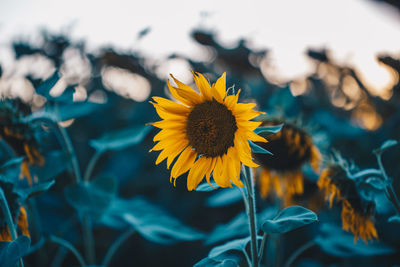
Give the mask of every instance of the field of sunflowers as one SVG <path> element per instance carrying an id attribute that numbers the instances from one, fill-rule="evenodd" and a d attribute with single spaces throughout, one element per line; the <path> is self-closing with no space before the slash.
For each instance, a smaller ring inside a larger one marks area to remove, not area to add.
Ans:
<path id="1" fill-rule="evenodd" d="M 268 55 L 268 51 L 252 51 L 243 39 L 230 48 L 219 43 L 212 32 L 195 28 L 190 35 L 197 44 L 213 52 L 208 61 L 197 61 L 178 54 L 170 55 L 168 61 L 184 61 L 189 66 L 190 80 L 184 80 L 172 72 L 166 81 L 158 75 L 157 64 L 150 62 L 140 52 L 126 53 L 106 46 L 95 53 L 88 52 L 84 42 L 71 40 L 68 35 L 42 32 L 41 43 L 20 39 L 12 43 L 15 65 L 12 69 L 0 68 L 0 267 L 27 266 L 251 266 L 255 267 L 386 266 L 400 266 L 400 163 L 400 82 L 400 58 L 387 54 L 378 55 L 377 60 L 394 74 L 396 82 L 386 99 L 373 94 L 353 68 L 337 62 L 326 49 L 310 49 L 306 52 L 315 72 L 296 81 L 278 84 L 263 75 L 259 63 Z M 134 83 L 134 91 L 124 90 Z"/>

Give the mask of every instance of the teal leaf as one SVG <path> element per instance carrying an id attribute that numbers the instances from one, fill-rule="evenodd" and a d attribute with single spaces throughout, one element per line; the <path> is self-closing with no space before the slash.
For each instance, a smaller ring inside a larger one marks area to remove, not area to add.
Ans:
<path id="1" fill-rule="evenodd" d="M 205 243 L 207 245 L 213 244 L 219 242 L 230 239 L 235 238 L 247 236 L 249 235 L 248 218 L 245 212 L 241 212 L 231 220 L 227 223 L 217 225 L 206 238 Z M 257 222 L 259 222 L 257 228 L 260 228 L 260 223 L 264 221 L 273 217 L 276 213 L 276 207 L 272 206 L 265 209 L 257 214 Z"/>
<path id="2" fill-rule="evenodd" d="M 45 182 L 37 184 L 32 185 L 32 186 L 21 189 L 17 189 L 17 191 L 22 198 L 25 199 L 35 196 L 39 194 L 48 190 L 54 185 L 55 181 L 47 181 L 49 182 Z"/>
<path id="3" fill-rule="evenodd" d="M 50 95 L 50 91 L 60 79 L 60 76 L 57 71 L 55 71 L 52 76 L 45 81 L 43 82 L 35 89 L 36 93 L 46 97 L 46 98 L 51 97 Z"/>
<path id="4" fill-rule="evenodd" d="M 136 126 L 129 128 L 124 129 L 117 131 L 104 134 L 103 136 L 97 139 L 90 140 L 90 145 L 95 149 L 99 151 L 115 150 L 119 150 L 130 146 L 138 144 L 146 137 L 148 133 L 151 129 L 151 127 L 147 125 L 143 125 L 141 126 Z"/>
<path id="5" fill-rule="evenodd" d="M 60 150 L 53 150 L 55 151 L 51 151 L 44 155 L 45 159 L 45 163 L 44 166 L 38 166 L 34 165 L 30 167 L 38 177 L 40 181 L 47 181 L 55 178 L 69 168 L 70 161 L 69 160 L 67 156 L 67 154 Z"/>
<path id="6" fill-rule="evenodd" d="M 198 262 L 193 266 L 195 267 L 238 267 L 241 260 L 241 257 L 232 253 L 224 253 L 219 256 L 220 257 L 212 258 L 207 257 Z"/>
<path id="7" fill-rule="evenodd" d="M 265 126 L 259 127 L 253 131 L 255 132 L 255 133 L 263 137 L 267 137 L 274 134 L 278 133 L 282 128 L 285 125 L 283 124 L 279 124 L 281 125 L 271 126 Z"/>
<path id="8" fill-rule="evenodd" d="M 56 70 L 53 75 L 48 79 L 42 83 L 35 89 L 36 93 L 43 96 L 48 100 L 50 100 L 60 102 L 73 102 L 73 95 L 75 91 L 74 86 L 69 86 L 63 91 L 61 95 L 54 97 L 50 94 L 51 89 L 53 88 L 60 79 L 60 76 Z"/>
<path id="9" fill-rule="evenodd" d="M 141 197 L 136 197 L 129 199 L 115 199 L 110 207 L 100 221 L 105 225 L 106 225 L 112 228 L 122 229 L 133 228 L 146 239 L 152 242 L 163 244 L 171 244 L 183 241 L 189 241 L 200 240 L 204 238 L 204 234 L 184 224 L 169 214 L 159 207 L 151 203 L 147 200 Z"/>
<path id="10" fill-rule="evenodd" d="M 82 117 L 90 114 L 98 110 L 103 107 L 104 107 L 104 104 L 99 104 L 86 101 L 82 101 L 84 102 L 78 102 L 68 103 L 61 105 L 57 105 L 57 110 L 51 111 L 48 110 L 48 112 L 58 114 L 60 122 L 61 121 L 65 121 L 70 119 Z"/>
<path id="11" fill-rule="evenodd" d="M 245 238 L 229 241 L 222 245 L 215 247 L 210 251 L 208 256 L 209 258 L 213 258 L 218 256 L 228 251 L 233 250 L 244 251 L 246 247 L 250 240 L 250 237 L 245 237 Z"/>
<path id="12" fill-rule="evenodd" d="M 291 206 L 280 211 L 274 219 L 267 219 L 262 225 L 262 230 L 266 233 L 270 234 L 271 233 L 277 233 L 282 234 L 317 221 L 318 219 L 316 214 L 312 211 L 300 206 Z"/>
<path id="13" fill-rule="evenodd" d="M 273 155 L 271 152 L 265 149 L 260 146 L 249 140 L 249 145 L 250 143 L 251 150 L 253 153 L 257 153 Z"/>
<path id="14" fill-rule="evenodd" d="M 231 188 L 227 188 L 223 190 L 221 190 L 215 193 L 206 200 L 206 205 L 210 207 L 221 207 L 233 204 L 239 202 L 242 198 L 242 196 L 239 190 L 241 190 L 239 188 L 235 187 Z"/>
<path id="15" fill-rule="evenodd" d="M 381 154 L 388 149 L 392 147 L 397 145 L 398 143 L 398 141 L 396 140 L 391 139 L 387 140 L 378 148 L 374 150 L 373 149 L 373 153 L 377 154 Z"/>
<path id="16" fill-rule="evenodd" d="M 7 242 L 7 241 L 0 242 L 0 258 L 1 266 L 4 267 L 15 267 L 20 259 L 28 252 L 30 245 L 31 241 L 29 237 L 23 235 L 21 236 L 20 236 L 15 240 L 11 242 Z"/>
<path id="17" fill-rule="evenodd" d="M 393 223 L 400 223 L 400 216 L 398 215 L 393 215 L 395 216 L 391 216 L 388 220 L 388 222 Z"/>
<path id="18" fill-rule="evenodd" d="M 101 176 L 92 181 L 86 183 L 84 182 L 80 182 L 71 186 L 65 188 L 65 195 L 67 200 L 71 206 L 75 208 L 78 212 L 91 214 L 95 219 L 99 219 L 105 212 L 110 205 L 115 196 L 117 189 L 117 184 L 115 179 L 111 177 L 105 176 Z"/>
<path id="19" fill-rule="evenodd" d="M 21 165 L 25 157 L 16 157 L 9 160 L 2 165 L 0 167 L 0 173 L 3 177 L 0 178 L 1 180 L 14 183 L 18 178 L 20 174 L 21 170 Z"/>
<path id="20" fill-rule="evenodd" d="M 209 192 L 219 188 L 219 187 L 214 181 L 210 181 L 210 182 L 212 186 L 212 187 L 206 182 L 203 183 L 198 186 L 195 190 L 195 191 L 204 192 Z"/>
<path id="21" fill-rule="evenodd" d="M 387 182 L 383 181 L 382 178 L 374 176 L 369 176 L 371 177 L 368 177 L 362 181 L 361 181 L 360 185 L 362 186 L 366 186 L 379 191 L 384 190 L 387 186 L 388 185 Z"/>
<path id="22" fill-rule="evenodd" d="M 338 227 L 330 224 L 323 224 L 320 229 L 320 235 L 315 238 L 316 244 L 326 253 L 333 256 L 345 258 L 365 256 L 373 256 L 391 254 L 395 253 L 397 251 L 393 248 L 388 246 L 381 242 L 374 242 L 366 244 L 361 240 L 359 240 L 354 244 L 354 236 Z"/>

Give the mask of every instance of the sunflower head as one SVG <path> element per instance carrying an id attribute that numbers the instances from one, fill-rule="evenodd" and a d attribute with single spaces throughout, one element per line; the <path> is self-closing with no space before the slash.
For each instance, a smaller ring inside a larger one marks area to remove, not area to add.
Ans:
<path id="1" fill-rule="evenodd" d="M 283 205 L 286 206 L 293 204 L 293 197 L 304 193 L 303 178 L 303 174 L 300 168 L 306 163 L 310 163 L 314 170 L 318 172 L 321 155 L 318 149 L 313 143 L 311 138 L 305 130 L 293 123 L 279 119 L 263 120 L 262 126 L 273 126 L 283 124 L 281 131 L 268 137 L 268 143 L 257 143 L 258 145 L 271 152 L 273 156 L 266 154 L 254 154 L 257 163 L 261 164 L 261 168 L 258 181 L 260 185 L 260 192 L 262 197 L 266 198 L 272 193 L 278 196 L 283 201 Z"/>
<path id="2" fill-rule="evenodd" d="M 243 187 L 240 177 L 241 163 L 250 167 L 258 166 L 252 159 L 251 152 L 248 140 L 259 142 L 267 142 L 264 138 L 257 135 L 253 132 L 262 122 L 250 121 L 263 112 L 254 111 L 255 103 L 238 103 L 239 93 L 227 96 L 226 89 L 226 77 L 225 72 L 212 86 L 201 73 L 193 73 L 194 80 L 198 89 L 198 92 L 170 75 L 177 86 L 172 86 L 168 80 L 167 83 L 170 93 L 178 101 L 176 102 L 160 97 L 153 97 L 154 102 L 150 102 L 163 120 L 150 124 L 162 130 L 153 139 L 157 144 L 150 150 L 161 151 L 156 161 L 156 165 L 167 158 L 167 169 L 171 166 L 172 162 L 177 159 L 171 170 L 170 179 L 175 181 L 181 175 L 189 171 L 187 182 L 187 190 L 194 190 L 205 176 L 208 183 L 210 183 L 211 174 L 216 183 L 221 187 L 231 187 L 232 183 L 238 186 Z"/>
<path id="3" fill-rule="evenodd" d="M 44 164 L 44 157 L 40 154 L 39 145 L 33 128 L 21 119 L 29 113 L 29 107 L 20 101 L 13 99 L 1 100 L 0 107 L 0 136 L 14 151 L 19 156 L 26 156 L 21 165 L 21 172 L 20 176 L 28 179 L 29 184 L 32 184 L 32 178 L 29 169 L 29 165 L 38 165 L 40 166 Z"/>
<path id="4" fill-rule="evenodd" d="M 353 233 L 355 242 L 360 238 L 366 243 L 370 240 L 378 237 L 376 229 L 374 225 L 374 214 L 375 206 L 374 202 L 366 200 L 361 196 L 357 189 L 355 181 L 347 177 L 347 173 L 342 165 L 330 163 L 327 168 L 323 170 L 317 184 L 328 202 L 330 207 L 331 208 L 335 199 L 342 204 L 342 210 L 341 214 L 342 224 L 342 228 Z"/>
<path id="5" fill-rule="evenodd" d="M 3 191 L 6 199 L 7 200 L 13 221 L 17 223 L 19 231 L 24 235 L 29 236 L 28 225 L 27 217 L 26 212 L 23 206 L 21 206 L 20 196 L 13 191 L 14 185 L 11 183 L 0 181 L 0 187 Z M 5 216 L 0 209 L 0 241 L 12 241 L 9 229 L 6 221 Z"/>
<path id="6" fill-rule="evenodd" d="M 267 154 L 255 154 L 256 160 L 265 168 L 279 172 L 289 172 L 297 170 L 302 167 L 303 164 L 309 162 L 316 171 L 318 171 L 319 164 L 321 160 L 321 156 L 319 150 L 313 143 L 312 139 L 306 131 L 294 123 L 278 119 L 274 119 L 272 120 L 266 120 L 262 122 L 262 126 L 271 126 L 283 124 L 281 131 L 280 131 L 275 134 L 268 137 L 268 143 L 262 143 L 258 144 L 272 153 L 275 156 L 271 156 Z"/>

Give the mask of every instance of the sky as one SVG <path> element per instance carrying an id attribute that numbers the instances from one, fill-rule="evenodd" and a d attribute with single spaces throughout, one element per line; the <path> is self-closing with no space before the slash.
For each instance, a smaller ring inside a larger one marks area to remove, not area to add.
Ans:
<path id="1" fill-rule="evenodd" d="M 384 52 L 400 57 L 400 15 L 387 6 L 366 0 L 282 0 L 278 1 L 264 0 L 231 1 L 223 0 L 181 1 L 177 0 L 161 1 L 157 0 L 135 1 L 91 1 L 71 0 L 67 1 L 45 0 L 1 0 L 0 5 L 0 63 L 4 65 L 11 64 L 12 59 L 9 54 L 9 44 L 13 38 L 28 38 L 34 41 L 41 27 L 54 32 L 68 32 L 73 39 L 85 39 L 90 50 L 95 50 L 101 46 L 110 45 L 124 51 L 139 51 L 156 61 L 161 61 L 169 54 L 173 52 L 189 56 L 194 59 L 201 59 L 205 56 L 202 49 L 190 37 L 189 33 L 195 28 L 207 29 L 215 32 L 219 42 L 232 47 L 240 38 L 246 38 L 251 49 L 269 49 L 269 76 L 273 76 L 277 81 L 293 80 L 312 71 L 312 66 L 305 54 L 306 48 L 328 48 L 336 62 L 354 66 L 360 73 L 366 83 L 377 91 L 389 86 L 394 82 L 388 71 L 377 63 L 376 55 Z M 179 72 L 185 72 L 185 66 L 173 64 L 161 69 L 164 73 L 174 72 L 174 67 Z M 148 27 L 152 28 L 150 33 L 141 39 L 137 40 L 137 33 Z"/>

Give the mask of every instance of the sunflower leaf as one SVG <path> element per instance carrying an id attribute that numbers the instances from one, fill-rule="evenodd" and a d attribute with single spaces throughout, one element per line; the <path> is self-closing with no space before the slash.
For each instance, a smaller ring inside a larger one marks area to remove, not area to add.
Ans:
<path id="1" fill-rule="evenodd" d="M 51 89 L 60 81 L 60 76 L 58 72 L 59 71 L 55 71 L 53 75 L 45 81 L 38 86 L 35 90 L 37 94 L 44 96 L 47 100 L 50 100 L 60 102 L 73 102 L 73 95 L 75 91 L 74 85 L 66 86 L 66 87 L 62 93 L 58 96 L 54 96 L 50 94 Z"/>
<path id="2" fill-rule="evenodd" d="M 227 188 L 223 190 L 221 190 L 217 192 L 208 198 L 206 202 L 206 205 L 210 207 L 221 207 L 233 204 L 238 202 L 241 200 L 242 196 L 239 190 L 241 189 L 235 187 L 233 188 Z"/>
<path id="3" fill-rule="evenodd" d="M 241 212 L 231 220 L 224 224 L 218 224 L 207 237 L 205 241 L 206 245 L 214 244 L 225 240 L 247 236 L 248 236 L 249 232 L 248 227 L 248 220 L 247 216 L 245 212 Z M 276 213 L 276 207 L 270 206 L 257 214 L 258 230 L 260 227 L 262 222 L 273 217 Z"/>
<path id="4" fill-rule="evenodd" d="M 281 211 L 276 215 L 274 219 L 269 219 L 265 221 L 262 225 L 262 230 L 266 233 L 270 234 L 271 233 L 276 233 L 283 234 L 298 228 L 317 221 L 318 219 L 316 214 L 310 210 L 300 206 L 293 206 L 286 208 Z"/>
<path id="5" fill-rule="evenodd" d="M 388 149 L 392 147 L 397 145 L 398 143 L 398 141 L 396 140 L 390 139 L 388 140 L 387 140 L 378 148 L 374 150 L 373 149 L 373 153 L 379 155 L 377 154 L 381 154 Z"/>
<path id="6" fill-rule="evenodd" d="M 265 149 L 260 146 L 249 140 L 249 142 L 251 149 L 253 153 L 257 153 L 273 155 L 271 152 Z"/>
<path id="7" fill-rule="evenodd" d="M 82 182 L 73 185 L 65 188 L 65 195 L 67 200 L 71 206 L 75 208 L 78 212 L 91 214 L 94 218 L 99 219 L 105 212 L 110 205 L 112 201 L 115 196 L 117 189 L 117 184 L 115 179 L 111 177 L 106 176 L 102 176 L 88 183 Z"/>
<path id="8" fill-rule="evenodd" d="M 7 242 L 7 241 L 0 242 L 0 258 L 1 266 L 4 267 L 15 267 L 20 259 L 28 252 L 30 245 L 31 241 L 29 237 L 23 235 L 21 236 L 20 236 L 15 240 L 11 242 Z"/>
<path id="9" fill-rule="evenodd" d="M 245 237 L 245 238 L 229 241 L 222 245 L 215 247 L 210 251 L 208 256 L 209 258 L 213 258 L 218 256 L 227 251 L 232 250 L 236 250 L 241 251 L 245 250 L 246 247 L 250 240 L 250 237 Z"/>
<path id="10" fill-rule="evenodd" d="M 238 253 L 227 252 L 221 254 L 217 257 L 212 258 L 208 257 L 205 258 L 195 264 L 194 267 L 235 267 L 239 266 L 239 264 L 242 258 Z"/>
<path id="11" fill-rule="evenodd" d="M 153 242 L 161 244 L 171 244 L 183 241 L 191 241 L 203 239 L 205 235 L 197 230 L 185 225 L 178 220 L 166 213 L 165 211 L 141 197 L 135 197 L 130 199 L 122 199 L 118 198 L 113 201 L 111 206 L 102 217 L 101 222 L 106 225 L 113 228 L 122 229 L 133 228 L 146 239 Z"/>
<path id="12" fill-rule="evenodd" d="M 143 125 L 139 126 L 128 128 L 113 132 L 110 132 L 105 134 L 99 138 L 90 140 L 89 144 L 95 149 L 99 151 L 115 150 L 119 150 L 139 143 L 146 137 L 148 133 L 152 128 L 147 125 Z"/>
<path id="13" fill-rule="evenodd" d="M 255 132 L 255 133 L 264 137 L 267 137 L 274 134 L 278 133 L 282 128 L 284 124 L 279 124 L 281 125 L 271 126 L 265 126 L 259 127 L 253 131 Z"/>
<path id="14" fill-rule="evenodd" d="M 216 181 L 210 181 L 210 182 L 212 186 L 212 187 L 206 182 L 203 183 L 198 186 L 195 190 L 195 191 L 204 192 L 209 192 L 219 188 L 219 186 L 214 182 Z"/>
<path id="15" fill-rule="evenodd" d="M 331 224 L 323 224 L 320 229 L 320 235 L 315 238 L 316 244 L 326 253 L 333 256 L 345 258 L 365 256 L 372 256 L 392 254 L 397 251 L 393 248 L 388 246 L 381 242 L 374 242 L 366 244 L 361 240 L 359 240 L 354 244 L 354 236 L 351 234 L 346 232 L 340 228 Z"/>
<path id="16" fill-rule="evenodd" d="M 208 257 L 211 258 L 215 258 L 228 251 L 234 250 L 241 251 L 245 251 L 246 247 L 250 240 L 251 240 L 249 236 L 246 237 L 241 239 L 238 239 L 230 241 L 229 241 L 222 245 L 214 247 L 209 253 Z M 257 240 L 262 239 L 262 237 L 258 236 L 257 235 Z"/>
<path id="17" fill-rule="evenodd" d="M 400 217 L 399 215 L 395 215 L 390 217 L 389 216 L 388 221 L 390 223 L 400 223 Z"/>

